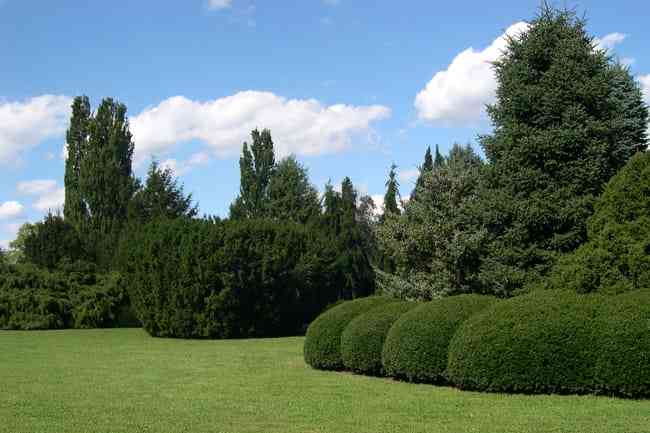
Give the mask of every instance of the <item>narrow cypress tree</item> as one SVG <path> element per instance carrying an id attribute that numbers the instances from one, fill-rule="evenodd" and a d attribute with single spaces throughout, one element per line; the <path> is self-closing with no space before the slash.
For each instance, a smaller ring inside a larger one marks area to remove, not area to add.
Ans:
<path id="1" fill-rule="evenodd" d="M 84 225 L 88 217 L 86 205 L 81 190 L 80 184 L 81 162 L 88 145 L 89 130 L 89 126 L 91 119 L 91 112 L 89 100 L 87 96 L 79 96 L 74 98 L 72 106 L 72 113 L 69 127 L 66 133 L 67 158 L 66 158 L 64 179 L 65 191 L 64 216 L 67 222 L 80 232 L 81 232 Z"/>
<path id="2" fill-rule="evenodd" d="M 435 154 L 435 158 L 432 169 L 434 167 L 440 167 L 444 164 L 445 160 L 445 158 L 440 154 L 438 145 L 436 145 Z"/>
<path id="3" fill-rule="evenodd" d="M 411 194 L 411 200 L 417 200 L 417 193 L 418 189 L 422 188 L 424 180 L 424 176 L 432 171 L 434 167 L 434 162 L 432 157 L 430 145 L 425 152 L 424 160 L 423 164 L 419 168 L 419 173 L 414 190 Z M 436 162 L 438 162 L 438 156 L 443 157 L 438 154 L 438 147 L 436 144 Z"/>
<path id="4" fill-rule="evenodd" d="M 390 170 L 388 179 L 386 183 L 386 192 L 384 198 L 384 212 L 383 217 L 389 214 L 399 215 L 400 211 L 398 205 L 399 188 L 399 184 L 396 177 L 396 170 L 397 166 L 393 163 Z"/>

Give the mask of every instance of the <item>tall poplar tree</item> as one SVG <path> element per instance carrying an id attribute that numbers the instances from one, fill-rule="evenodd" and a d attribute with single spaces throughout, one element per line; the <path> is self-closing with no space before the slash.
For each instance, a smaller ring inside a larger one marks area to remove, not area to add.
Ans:
<path id="1" fill-rule="evenodd" d="M 66 144 L 67 156 L 65 164 L 65 173 L 64 177 L 65 191 L 64 216 L 67 222 L 80 232 L 88 217 L 88 212 L 84 198 L 81 189 L 80 180 L 82 159 L 88 146 L 89 132 L 89 127 L 91 120 L 91 110 L 89 100 L 87 96 L 79 96 L 74 98 L 72 106 L 72 113 L 70 121 L 70 125 L 66 133 Z"/>
<path id="2" fill-rule="evenodd" d="M 230 216 L 235 219 L 259 217 L 264 216 L 268 202 L 268 189 L 270 181 L 275 169 L 275 157 L 271 132 L 265 128 L 261 133 L 256 129 L 251 132 L 252 142 L 249 147 L 247 142 L 243 143 L 242 155 L 240 159 L 240 194 L 230 208 Z"/>

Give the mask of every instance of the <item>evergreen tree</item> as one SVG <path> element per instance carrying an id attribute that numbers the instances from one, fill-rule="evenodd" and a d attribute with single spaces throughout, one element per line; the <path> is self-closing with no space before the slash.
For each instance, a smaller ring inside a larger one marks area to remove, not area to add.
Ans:
<path id="1" fill-rule="evenodd" d="M 32 225 L 23 241 L 23 246 L 24 260 L 35 265 L 52 269 L 56 268 L 64 259 L 73 262 L 84 258 L 85 254 L 82 242 L 75 228 L 60 216 L 48 213 L 43 220 Z"/>
<path id="2" fill-rule="evenodd" d="M 395 169 L 398 167 L 393 163 L 390 170 L 388 179 L 385 185 L 386 187 L 386 192 L 384 198 L 384 212 L 383 217 L 385 218 L 389 214 L 398 215 L 400 212 L 398 204 L 399 189 L 399 183 L 398 183 Z"/>
<path id="3" fill-rule="evenodd" d="M 74 98 L 72 106 L 72 113 L 70 121 L 70 125 L 66 133 L 67 156 L 65 166 L 65 173 L 64 177 L 65 189 L 64 218 L 73 226 L 78 230 L 82 229 L 88 217 L 86 205 L 81 189 L 80 182 L 81 167 L 82 159 L 88 146 L 89 128 L 91 117 L 90 103 L 87 96 L 79 96 Z"/>
<path id="4" fill-rule="evenodd" d="M 307 223 L 320 215 L 321 211 L 318 192 L 309 180 L 307 169 L 298 162 L 294 156 L 289 156 L 278 163 L 271 177 L 268 188 L 268 204 L 265 212 L 269 217 L 279 220 L 289 220 L 300 223 Z"/>
<path id="5" fill-rule="evenodd" d="M 443 165 L 445 160 L 444 157 L 440 154 L 438 145 L 436 145 L 435 154 L 435 159 L 433 163 L 433 167 L 439 167 Z"/>
<path id="6" fill-rule="evenodd" d="M 341 204 L 341 196 L 338 192 L 334 190 L 333 186 L 329 180 L 325 186 L 325 190 L 323 198 L 323 223 L 324 227 L 336 236 L 338 236 L 340 232 L 340 216 L 342 211 Z"/>
<path id="7" fill-rule="evenodd" d="M 126 113 L 126 106 L 107 97 L 102 101 L 95 114 L 89 121 L 87 146 L 80 159 L 79 174 L 79 191 L 88 213 L 88 224 L 83 229 L 82 234 L 95 254 L 95 258 L 100 266 L 105 267 L 110 265 L 118 236 L 126 220 L 129 204 L 137 187 L 137 183 L 132 175 L 132 159 L 134 147 Z"/>
<path id="8" fill-rule="evenodd" d="M 594 39 L 586 33 L 584 21 L 568 11 L 559 11 L 545 5 L 524 34 L 509 39 L 503 55 L 494 65 L 498 83 L 496 103 L 487 108 L 495 128 L 493 134 L 481 137 L 481 143 L 490 164 L 487 190 L 483 195 L 482 225 L 488 228 L 493 239 L 482 267 L 482 276 L 485 285 L 502 294 L 509 294 L 545 274 L 559 254 L 570 252 L 586 240 L 585 220 L 592 213 L 593 203 L 610 177 L 620 169 L 633 154 L 647 146 L 646 130 L 648 115 L 639 87 L 626 69 L 613 62 L 605 51 L 596 49 Z"/>
<path id="9" fill-rule="evenodd" d="M 175 218 L 182 217 L 193 217 L 197 215 L 198 211 L 198 206 L 192 203 L 192 193 L 185 195 L 183 185 L 179 185 L 172 171 L 169 167 L 165 168 L 161 168 L 157 161 L 153 160 L 150 165 L 144 187 L 138 189 L 131 202 L 130 217 L 136 219 L 139 223 L 148 221 L 157 217 Z"/>
<path id="10" fill-rule="evenodd" d="M 434 162 L 431 153 L 431 149 L 429 145 L 425 153 L 424 160 L 423 164 L 419 168 L 419 173 L 414 190 L 411 194 L 411 200 L 417 200 L 417 190 L 422 187 L 423 183 L 423 179 L 425 175 L 433 170 L 434 166 Z M 436 162 L 438 162 L 438 157 L 439 155 L 438 150 L 438 146 L 436 146 Z"/>
<path id="11" fill-rule="evenodd" d="M 240 159 L 240 195 L 231 206 L 230 215 L 235 219 L 259 217 L 265 214 L 268 203 L 268 187 L 276 165 L 272 138 L 269 129 L 264 129 L 261 133 L 256 129 L 251 132 L 252 142 L 250 146 L 246 142 L 243 144 L 242 155 Z"/>

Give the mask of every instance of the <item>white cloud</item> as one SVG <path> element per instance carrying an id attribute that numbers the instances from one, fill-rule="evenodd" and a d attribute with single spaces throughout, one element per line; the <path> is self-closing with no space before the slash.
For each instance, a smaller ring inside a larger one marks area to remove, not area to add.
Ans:
<path id="1" fill-rule="evenodd" d="M 313 155 L 341 151 L 352 145 L 353 139 L 363 134 L 372 135 L 371 123 L 386 118 L 390 115 L 390 109 L 382 105 L 354 106 L 340 104 L 325 106 L 313 99 L 287 99 L 269 92 L 253 91 L 243 91 L 234 95 L 204 102 L 191 100 L 182 96 L 171 97 L 148 109 L 131 119 L 131 128 L 136 145 L 136 159 L 140 161 L 148 155 L 166 153 L 178 143 L 194 140 L 203 141 L 218 157 L 239 154 L 243 141 L 249 139 L 251 129 L 268 127 L 272 131 L 277 154 L 281 157 L 292 153 L 300 155 Z"/>
<path id="2" fill-rule="evenodd" d="M 48 211 L 53 211 L 60 210 L 64 204 L 65 198 L 65 188 L 57 188 L 42 195 L 33 203 L 33 207 L 38 210 L 43 212 Z"/>
<path id="3" fill-rule="evenodd" d="M 614 49 L 614 47 L 624 41 L 627 35 L 622 33 L 615 32 L 606 35 L 601 38 L 595 38 L 594 42 L 599 49 L 604 50 L 609 52 Z"/>
<path id="4" fill-rule="evenodd" d="M 20 203 L 16 201 L 8 201 L 0 204 L 0 219 L 11 219 L 16 218 L 22 215 L 24 211 L 24 206 Z"/>
<path id="5" fill-rule="evenodd" d="M 214 10 L 219 10 L 229 8 L 232 6 L 232 0 L 208 0 L 208 8 Z"/>
<path id="6" fill-rule="evenodd" d="M 408 182 L 414 180 L 418 177 L 420 172 L 418 168 L 412 168 L 414 169 L 404 170 L 399 172 L 398 176 L 400 181 L 403 182 Z"/>
<path id="7" fill-rule="evenodd" d="M 44 179 L 42 180 L 35 180 L 20 182 L 18 183 L 17 188 L 18 192 L 29 195 L 42 195 L 51 192 L 56 189 L 57 183 L 55 180 Z"/>
<path id="8" fill-rule="evenodd" d="M 519 22 L 509 27 L 504 34 L 495 39 L 491 45 L 481 51 L 477 51 L 470 47 L 456 56 L 446 70 L 437 72 L 422 91 L 417 94 L 415 104 L 419 118 L 427 121 L 457 124 L 471 122 L 480 119 L 486 105 L 494 100 L 497 85 L 492 63 L 499 58 L 507 42 L 507 36 L 515 36 L 527 30 L 529 25 L 523 22 Z"/>
<path id="9" fill-rule="evenodd" d="M 644 99 L 646 103 L 650 104 L 650 74 L 643 76 L 639 76 L 638 79 L 641 85 L 641 88 Z"/>
<path id="10" fill-rule="evenodd" d="M 207 164 L 210 160 L 210 158 L 208 154 L 204 152 L 199 152 L 190 156 L 187 160 L 179 162 L 177 159 L 171 158 L 160 162 L 160 166 L 163 168 L 167 168 L 171 169 L 175 176 L 180 176 L 186 173 L 194 167 Z"/>
<path id="11" fill-rule="evenodd" d="M 47 139 L 60 135 L 65 131 L 70 112 L 71 97 L 57 95 L 42 95 L 19 102 L 0 102 L 0 162 L 11 162 L 20 154 L 36 146 Z"/>

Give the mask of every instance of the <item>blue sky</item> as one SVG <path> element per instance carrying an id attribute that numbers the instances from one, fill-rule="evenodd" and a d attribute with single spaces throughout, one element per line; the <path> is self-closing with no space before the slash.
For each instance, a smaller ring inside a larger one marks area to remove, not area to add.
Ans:
<path id="1" fill-rule="evenodd" d="M 491 130 L 482 107 L 493 99 L 495 81 L 488 65 L 498 54 L 504 32 L 520 32 L 539 6 L 539 0 L 433 2 L 429 1 L 293 0 L 148 0 L 111 2 L 67 0 L 0 0 L 0 171 L 0 246 L 6 245 L 22 222 L 39 219 L 47 209 L 60 207 L 63 197 L 63 146 L 71 96 L 87 94 L 95 107 L 104 96 L 111 96 L 127 104 L 136 144 L 136 173 L 142 176 L 152 155 L 175 169 L 186 187 L 199 202 L 202 213 L 225 215 L 239 188 L 238 154 L 250 128 L 271 128 L 280 155 L 294 153 L 309 168 L 312 181 L 320 190 L 328 179 L 338 182 L 348 174 L 361 192 L 380 197 L 389 167 L 393 161 L 399 166 L 403 196 L 408 194 L 427 145 L 439 144 L 443 152 L 456 142 L 476 144 L 476 135 Z M 632 69 L 650 98 L 650 60 L 644 55 L 650 41 L 650 3 L 636 0 L 586 0 L 567 3 L 588 17 L 588 31 Z"/>

